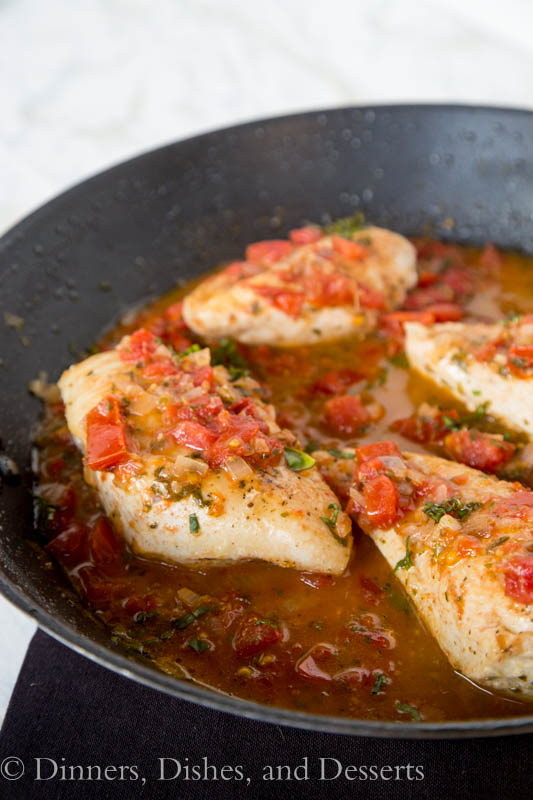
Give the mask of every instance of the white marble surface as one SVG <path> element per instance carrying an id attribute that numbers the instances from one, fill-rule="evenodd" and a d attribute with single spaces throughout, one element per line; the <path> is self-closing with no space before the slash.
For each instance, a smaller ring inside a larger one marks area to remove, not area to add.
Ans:
<path id="1" fill-rule="evenodd" d="M 119 160 L 183 136 L 253 118 L 313 108 L 366 102 L 457 101 L 533 107 L 533 50 L 531 46 L 533 7 L 528 0 L 395 0 L 201 0 L 0 0 L 0 232 L 65 187 Z M 0 721 L 34 626 L 0 597 Z"/>

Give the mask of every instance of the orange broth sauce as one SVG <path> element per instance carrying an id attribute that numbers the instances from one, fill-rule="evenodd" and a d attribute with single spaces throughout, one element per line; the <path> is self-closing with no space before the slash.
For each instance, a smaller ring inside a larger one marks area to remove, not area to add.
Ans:
<path id="1" fill-rule="evenodd" d="M 139 649 L 165 672 L 179 677 L 186 676 L 227 693 L 258 702 L 315 713 L 381 720 L 410 721 L 414 719 L 433 721 L 512 716 L 532 713 L 530 705 L 483 691 L 454 671 L 432 636 L 427 631 L 389 565 L 368 538 L 354 528 L 355 551 L 345 575 L 332 579 L 256 562 L 196 569 L 153 562 L 124 550 L 119 562 L 104 568 L 100 584 L 87 590 L 80 578 L 80 559 L 60 558 L 63 567 L 92 610 L 111 630 L 117 646 Z M 431 399 L 461 410 L 452 399 L 387 358 L 383 339 L 374 333 L 364 341 L 353 340 L 329 345 L 286 349 L 245 348 L 254 375 L 267 386 L 282 423 L 293 430 L 308 449 L 345 448 L 383 439 L 395 439 L 402 449 L 424 451 L 424 445 L 416 445 L 389 431 L 389 425 L 396 419 L 410 415 L 421 401 Z M 81 459 L 69 438 L 60 407 L 47 407 L 39 437 L 41 491 L 53 502 L 67 486 L 75 497 L 75 519 L 89 528 L 103 514 L 97 498 L 83 481 Z M 358 388 L 384 407 L 384 415 L 358 437 L 333 437 L 322 420 L 325 396 L 312 388 L 315 381 L 331 369 L 360 369 L 365 376 Z M 502 273 L 486 275 L 479 265 L 479 250 L 465 249 L 465 258 L 484 287 L 464 308 L 491 320 L 533 307 L 533 260 L 514 254 L 504 254 Z M 236 654 L 232 641 L 242 615 L 252 613 L 281 629 L 283 638 L 262 653 L 247 657 Z M 102 347 L 112 345 L 125 333 L 150 323 L 189 291 L 192 285 L 175 290 L 121 323 L 99 343 Z M 222 614 L 207 612 L 179 630 L 170 623 L 178 594 L 183 588 L 221 603 Z M 297 668 L 312 647 L 320 646 L 320 667 L 336 680 L 315 679 L 301 675 Z M 156 611 L 134 615 L 136 597 L 156 597 Z M 46 536 L 52 539 L 65 525 L 56 518 Z M 65 464 L 59 477 L 50 466 L 60 457 Z M 190 642 L 207 641 L 201 653 Z"/>

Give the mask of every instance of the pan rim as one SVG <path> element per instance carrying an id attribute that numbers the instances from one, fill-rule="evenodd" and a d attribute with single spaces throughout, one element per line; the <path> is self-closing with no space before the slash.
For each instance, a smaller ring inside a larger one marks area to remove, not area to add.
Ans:
<path id="1" fill-rule="evenodd" d="M 257 721 L 326 733 L 383 738 L 414 739 L 461 739 L 533 732 L 533 712 L 527 716 L 439 722 L 387 722 L 321 715 L 259 704 L 168 676 L 154 668 L 129 659 L 110 645 L 100 644 L 38 606 L 6 573 L 4 565 L 0 563 L 0 593 L 13 605 L 32 619 L 42 630 L 71 649 L 104 667 L 148 687 L 199 705 Z M 376 111 L 384 113 L 417 111 L 458 113 L 465 112 L 498 114 L 504 117 L 533 117 L 533 111 L 519 107 L 460 103 L 369 103 L 362 105 L 334 106 L 245 121 L 220 128 L 215 128 L 145 150 L 134 156 L 113 164 L 74 183 L 39 206 L 7 229 L 0 238 L 0 254 L 31 225 L 80 190 L 130 166 L 190 142 L 199 143 L 214 135 L 242 132 L 251 127 L 276 124 L 333 113 Z"/>

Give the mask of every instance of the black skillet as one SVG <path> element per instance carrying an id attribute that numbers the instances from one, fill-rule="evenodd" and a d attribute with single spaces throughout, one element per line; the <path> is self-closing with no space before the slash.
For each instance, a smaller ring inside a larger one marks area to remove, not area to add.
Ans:
<path id="1" fill-rule="evenodd" d="M 94 177 L 53 200 L 16 226 L 0 240 L 0 310 L 24 318 L 23 330 L 0 325 L 0 428 L 4 449 L 20 467 L 23 479 L 20 487 L 5 486 L 0 495 L 0 590 L 19 608 L 28 613 L 44 629 L 69 646 L 121 674 L 193 702 L 261 720 L 330 732 L 397 737 L 468 737 L 533 731 L 533 708 L 530 717 L 450 723 L 387 723 L 312 715 L 257 705 L 166 676 L 141 659 L 112 645 L 108 631 L 89 616 L 66 587 L 60 590 L 57 573 L 49 571 L 33 542 L 30 461 L 30 441 L 41 407 L 25 388 L 41 369 L 54 378 L 123 311 L 207 270 L 221 260 L 241 257 L 246 242 L 280 236 L 306 221 L 324 221 L 362 209 L 371 221 L 408 234 L 420 234 L 430 226 L 435 236 L 463 243 L 493 242 L 533 254 L 533 112 L 452 106 L 392 106 L 329 110 L 252 123 L 195 137 L 141 156 Z"/>

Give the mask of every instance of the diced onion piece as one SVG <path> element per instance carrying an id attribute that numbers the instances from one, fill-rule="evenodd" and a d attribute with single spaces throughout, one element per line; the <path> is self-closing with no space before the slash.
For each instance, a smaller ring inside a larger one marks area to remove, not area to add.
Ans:
<path id="1" fill-rule="evenodd" d="M 188 472 L 195 472 L 202 475 L 206 473 L 209 468 L 207 463 L 200 459 L 191 458 L 186 456 L 179 455 L 175 457 L 174 462 L 175 468 L 178 474 L 182 474 Z"/>
<path id="2" fill-rule="evenodd" d="M 201 604 L 201 596 L 186 587 L 182 587 L 184 588 L 179 589 L 177 593 L 179 599 L 184 603 L 189 606 L 193 608 Z"/>
<path id="3" fill-rule="evenodd" d="M 148 415 L 157 408 L 157 398 L 148 392 L 141 391 L 132 398 L 130 402 L 129 410 L 132 414 L 142 416 Z"/>
<path id="4" fill-rule="evenodd" d="M 230 475 L 234 481 L 238 481 L 252 477 L 254 473 L 253 469 L 250 466 L 244 459 L 238 456 L 234 456 L 227 459 L 224 463 L 224 468 Z"/>

